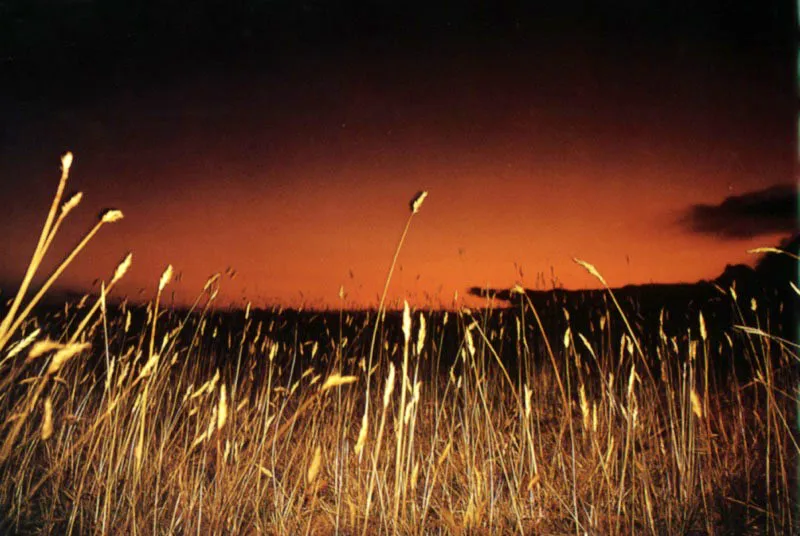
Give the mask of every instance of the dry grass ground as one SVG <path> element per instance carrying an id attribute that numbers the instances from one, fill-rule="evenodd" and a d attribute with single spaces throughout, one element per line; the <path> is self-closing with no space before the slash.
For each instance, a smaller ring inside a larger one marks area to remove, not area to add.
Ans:
<path id="1" fill-rule="evenodd" d="M 158 299 L 147 307 L 144 321 L 131 323 L 131 309 L 105 307 L 106 294 L 41 318 L 16 301 L 8 304 L 0 331 L 0 527 L 4 533 L 103 534 L 597 534 L 790 533 L 799 529 L 796 509 L 796 346 L 752 326 L 707 334 L 702 316 L 687 320 L 687 337 L 656 336 L 657 345 L 645 347 L 617 307 L 601 312 L 602 324 L 546 334 L 532 302 L 507 312 L 516 328 L 508 331 L 491 327 L 492 311 L 414 312 L 363 319 L 363 343 L 348 343 L 332 328 L 327 334 L 295 332 L 293 342 L 282 342 L 274 325 L 265 325 L 246 311 L 238 334 L 221 335 L 212 310 L 216 281 L 210 281 L 191 314 L 162 311 Z M 743 361 L 749 374 L 718 374 L 710 347 L 721 344 Z M 60 192 L 31 265 L 34 272 L 61 220 L 54 217 Z M 607 344 L 602 335 L 613 323 L 625 333 L 618 345 Z M 106 290 L 124 276 L 124 264 L 105 286 Z M 445 344 L 448 328 L 458 335 L 455 344 Z M 169 283 L 169 269 L 158 284 L 159 294 Z M 353 324 L 353 317 L 342 312 L 340 323 Z M 514 366 L 505 356 L 513 348 Z"/>

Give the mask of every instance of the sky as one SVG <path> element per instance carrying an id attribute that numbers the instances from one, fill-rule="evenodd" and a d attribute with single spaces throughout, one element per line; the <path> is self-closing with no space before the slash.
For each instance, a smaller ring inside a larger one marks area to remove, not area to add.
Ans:
<path id="1" fill-rule="evenodd" d="M 203 4 L 85 0 L 59 2 L 0 2 L 0 78 L 0 186 L 4 200 L 0 221 L 0 284 L 12 289 L 25 271 L 58 181 L 61 154 L 70 149 L 75 155 L 67 192 L 83 191 L 84 200 L 64 226 L 43 270 L 55 265 L 107 207 L 122 210 L 126 218 L 104 229 L 59 280 L 61 289 L 94 290 L 130 250 L 134 264 L 117 290 L 120 296 L 150 300 L 167 263 L 181 276 L 168 289 L 176 304 L 194 300 L 211 274 L 222 271 L 220 303 L 322 307 L 366 307 L 376 305 L 415 192 L 426 189 L 430 195 L 412 221 L 390 289 L 390 300 L 406 299 L 418 306 L 449 306 L 470 287 L 597 287 L 599 283 L 573 262 L 575 256 L 594 264 L 612 286 L 656 282 L 688 282 L 716 277 L 727 264 L 756 261 L 747 248 L 776 245 L 797 229 L 793 8 L 769 5 L 730 6 L 725 2 L 615 2 L 601 8 L 588 3 L 439 1 L 434 8 L 411 2 L 320 2 L 244 0 Z"/>

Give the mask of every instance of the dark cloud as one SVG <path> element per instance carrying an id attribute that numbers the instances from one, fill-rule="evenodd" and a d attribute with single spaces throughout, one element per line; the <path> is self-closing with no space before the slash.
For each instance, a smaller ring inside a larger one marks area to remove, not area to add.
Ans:
<path id="1" fill-rule="evenodd" d="M 728 197 L 718 205 L 697 204 L 689 207 L 680 222 L 693 232 L 716 235 L 725 239 L 742 239 L 774 233 L 787 233 L 796 231 L 798 223 L 797 218 L 798 194 L 796 185 L 788 184 L 780 184 L 765 189 Z"/>

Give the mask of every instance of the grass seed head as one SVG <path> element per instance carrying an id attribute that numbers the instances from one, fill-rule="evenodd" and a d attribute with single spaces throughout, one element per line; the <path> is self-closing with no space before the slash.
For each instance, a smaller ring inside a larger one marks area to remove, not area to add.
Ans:
<path id="1" fill-rule="evenodd" d="M 413 214 L 416 214 L 419 210 L 428 194 L 428 191 L 419 191 L 415 196 L 410 203 L 410 207 Z"/>
<path id="2" fill-rule="evenodd" d="M 123 219 L 124 216 L 121 210 L 111 209 L 103 213 L 100 220 L 104 223 L 113 223 Z"/>
<path id="3" fill-rule="evenodd" d="M 324 392 L 328 390 L 339 386 L 356 382 L 358 378 L 355 376 L 342 376 L 338 373 L 334 373 L 329 376 L 321 387 L 320 392 Z"/>
<path id="4" fill-rule="evenodd" d="M 268 478 L 272 478 L 274 473 L 259 463 L 257 466 L 261 474 Z"/>
<path id="5" fill-rule="evenodd" d="M 140 370 L 139 378 L 143 378 L 149 375 L 155 368 L 158 362 L 159 358 L 159 354 L 154 353 L 148 360 L 145 364 L 141 371 Z"/>
<path id="6" fill-rule="evenodd" d="M 354 448 L 354 453 L 360 457 L 362 453 L 366 443 L 368 428 L 368 413 L 366 407 L 363 417 L 356 444 Z"/>
<path id="7" fill-rule="evenodd" d="M 117 267 L 111 280 L 111 284 L 115 283 L 123 277 L 130 267 L 132 263 L 132 253 L 129 252 L 123 260 Z"/>
<path id="8" fill-rule="evenodd" d="M 159 283 L 158 289 L 159 293 L 162 291 L 172 278 L 173 268 L 171 264 L 169 264 L 164 271 L 161 276 Z"/>
<path id="9" fill-rule="evenodd" d="M 83 196 L 82 192 L 78 192 L 72 196 L 69 200 L 62 205 L 61 213 L 63 218 L 65 216 L 78 205 L 81 201 Z"/>
<path id="10" fill-rule="evenodd" d="M 203 288 L 203 292 L 206 292 L 214 283 L 218 281 L 221 276 L 221 274 L 220 273 L 216 273 L 209 277 L 205 283 Z"/>
<path id="11" fill-rule="evenodd" d="M 41 439 L 44 441 L 48 440 L 51 436 L 53 431 L 52 410 L 52 402 L 49 395 L 45 401 L 44 412 L 44 418 L 41 431 Z"/>
<path id="12" fill-rule="evenodd" d="M 388 407 L 393 392 L 395 379 L 395 368 L 394 364 L 390 362 L 389 365 L 389 371 L 384 393 L 383 401 L 383 405 L 384 409 Z"/>
<path id="13" fill-rule="evenodd" d="M 71 151 L 67 151 L 61 158 L 62 171 L 65 175 L 69 173 L 71 166 L 73 162 L 73 154 Z"/>
<path id="14" fill-rule="evenodd" d="M 690 397 L 693 412 L 699 420 L 703 418 L 703 413 L 701 401 L 699 396 L 693 387 L 690 394 Z"/>
<path id="15" fill-rule="evenodd" d="M 410 479 L 412 494 L 416 493 L 418 483 L 419 471 L 419 461 L 415 461 L 412 471 Z"/>
<path id="16" fill-rule="evenodd" d="M 64 364 L 75 355 L 91 347 L 90 343 L 74 343 L 65 346 L 56 352 L 46 374 L 51 375 L 57 373 Z"/>
<path id="17" fill-rule="evenodd" d="M 404 412 L 402 421 L 405 426 L 408 426 L 414 407 L 415 402 L 413 399 L 407 403 L 406 407 Z"/>
<path id="18" fill-rule="evenodd" d="M 524 397 L 525 415 L 526 419 L 530 417 L 531 411 L 531 404 L 532 388 L 531 390 L 526 383 L 524 386 Z"/>
<path id="19" fill-rule="evenodd" d="M 580 259 L 574 258 L 573 260 L 589 272 L 589 274 L 598 279 L 604 286 L 608 286 L 606 281 L 593 265 L 587 262 Z"/>
<path id="20" fill-rule="evenodd" d="M 313 458 L 309 466 L 306 477 L 307 483 L 309 486 L 315 481 L 319 473 L 321 465 L 321 447 L 317 446 L 315 450 Z"/>
<path id="21" fill-rule="evenodd" d="M 36 328 L 23 339 L 17 342 L 10 346 L 6 359 L 10 359 L 19 354 L 32 344 L 35 339 L 39 334 L 41 330 L 40 328 Z"/>
<path id="22" fill-rule="evenodd" d="M 228 413 L 227 406 L 226 385 L 222 384 L 220 387 L 220 396 L 218 405 L 217 418 L 217 428 L 222 429 L 226 422 Z"/>
<path id="23" fill-rule="evenodd" d="M 474 357 L 475 353 L 475 348 L 473 338 L 471 332 L 473 328 L 474 324 L 471 324 L 465 331 L 465 336 L 467 347 L 470 357 Z"/>
<path id="24" fill-rule="evenodd" d="M 30 361 L 39 357 L 55 349 L 59 349 L 64 347 L 64 345 L 48 339 L 36 342 L 31 349 L 26 360 Z"/>
<path id="25" fill-rule="evenodd" d="M 208 424 L 205 434 L 206 437 L 210 437 L 213 432 L 218 421 L 217 416 L 217 406 L 213 406 L 211 415 Z"/>
<path id="26" fill-rule="evenodd" d="M 579 387 L 580 408 L 582 413 L 584 430 L 589 430 L 590 420 L 590 413 L 584 386 L 582 383 Z"/>
<path id="27" fill-rule="evenodd" d="M 426 322 L 423 314 L 420 311 L 419 318 L 420 323 L 418 333 L 416 348 L 417 356 L 421 355 L 422 349 L 423 349 L 426 335 Z"/>
<path id="28" fill-rule="evenodd" d="M 633 365 L 632 364 L 627 389 L 627 394 L 628 398 L 630 398 L 633 392 L 633 388 L 636 380 L 638 376 L 635 370 Z"/>
<path id="29" fill-rule="evenodd" d="M 596 358 L 594 350 L 591 345 L 589 341 L 583 334 L 579 332 L 578 334 L 579 338 L 582 342 L 587 350 Z"/>
<path id="30" fill-rule="evenodd" d="M 143 446 L 141 441 L 138 441 L 135 447 L 134 452 L 134 458 L 136 462 L 136 467 L 140 469 L 143 455 Z"/>
<path id="31" fill-rule="evenodd" d="M 704 318 L 702 312 L 700 312 L 699 315 L 699 326 L 701 339 L 706 342 L 707 336 L 706 326 L 705 323 Z"/>

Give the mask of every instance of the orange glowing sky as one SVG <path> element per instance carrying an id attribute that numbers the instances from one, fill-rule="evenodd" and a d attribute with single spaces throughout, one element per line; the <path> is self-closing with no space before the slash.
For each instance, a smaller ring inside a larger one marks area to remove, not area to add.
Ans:
<path id="1" fill-rule="evenodd" d="M 88 289 L 96 278 L 107 278 L 128 250 L 135 260 L 118 293 L 151 298 L 163 267 L 171 263 L 182 278 L 169 287 L 178 303 L 194 299 L 210 274 L 235 268 L 236 278 L 222 277 L 221 302 L 339 307 L 338 289 L 344 285 L 347 307 L 375 306 L 414 192 L 425 189 L 430 194 L 413 222 L 391 286 L 390 299 L 406 298 L 420 306 L 450 306 L 456 291 L 463 296 L 469 287 L 550 286 L 552 272 L 567 289 L 598 286 L 571 258 L 578 257 L 595 264 L 612 286 L 635 283 L 691 281 L 717 276 L 728 263 L 754 262 L 747 248 L 775 244 L 790 230 L 772 228 L 738 240 L 692 231 L 683 219 L 694 204 L 718 205 L 727 198 L 793 182 L 793 97 L 781 59 L 741 43 L 723 31 L 708 37 L 677 32 L 664 42 L 610 40 L 604 32 L 541 35 L 533 24 L 528 40 L 507 42 L 502 31 L 395 41 L 369 36 L 377 50 L 358 46 L 358 39 L 332 48 L 292 45 L 291 54 L 272 42 L 273 58 L 261 65 L 252 58 L 232 67 L 233 44 L 206 61 L 165 60 L 147 76 L 130 65 L 111 75 L 79 70 L 66 97 L 53 89 L 23 98 L 33 82 L 21 81 L 3 96 L 14 120 L 0 139 L 0 176 L 6 197 L 0 219 L 0 283 L 20 280 L 58 179 L 58 156 L 67 148 L 76 154 L 68 191 L 84 191 L 84 203 L 66 225 L 52 259 L 57 260 L 106 206 L 122 209 L 126 219 L 105 229 L 60 281 L 65 288 Z"/>

